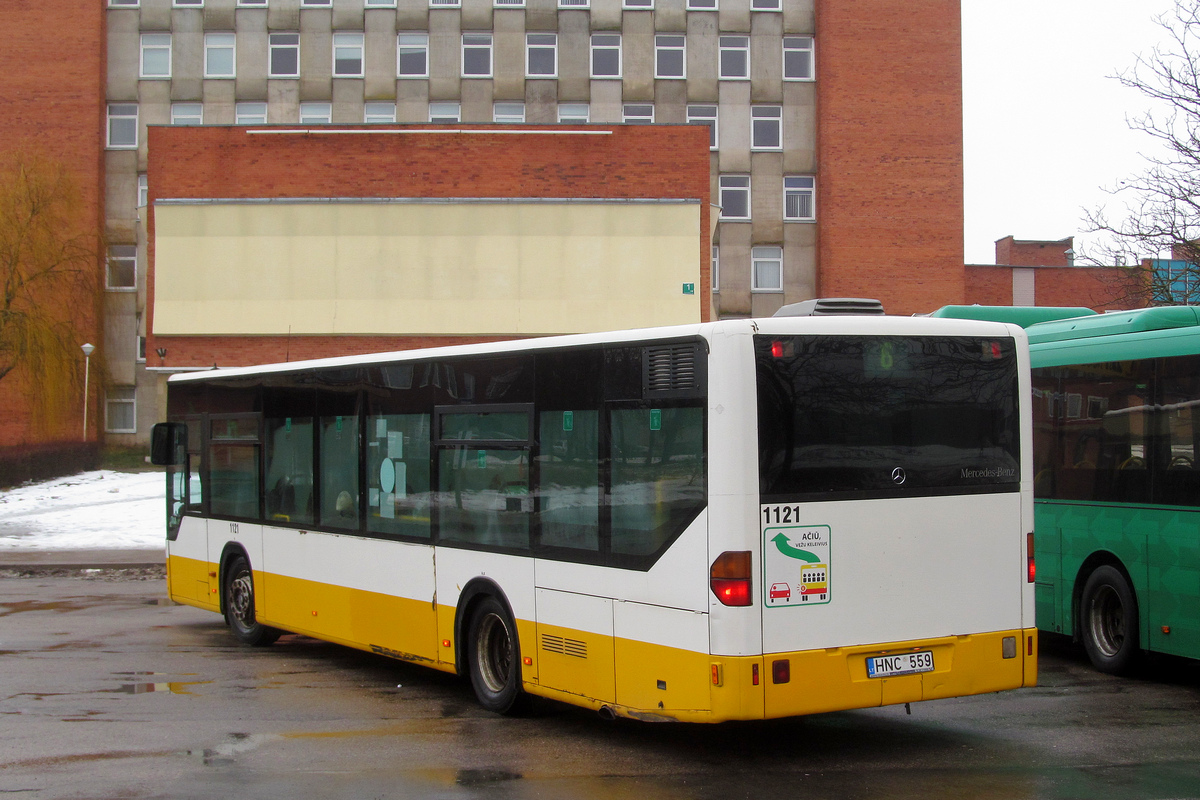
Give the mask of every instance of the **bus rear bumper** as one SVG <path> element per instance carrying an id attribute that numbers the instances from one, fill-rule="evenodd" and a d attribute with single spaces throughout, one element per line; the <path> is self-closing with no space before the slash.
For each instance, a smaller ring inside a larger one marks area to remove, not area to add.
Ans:
<path id="1" fill-rule="evenodd" d="M 763 659 L 764 697 L 764 716 L 769 719 L 847 709 L 862 708 L 980 694 L 1036 685 L 1037 663 L 1037 630 L 1031 628 L 881 644 L 764 655 Z M 868 673 L 868 659 L 919 653 L 931 653 L 933 670 L 873 677 Z M 786 669 L 778 662 L 787 662 Z"/>

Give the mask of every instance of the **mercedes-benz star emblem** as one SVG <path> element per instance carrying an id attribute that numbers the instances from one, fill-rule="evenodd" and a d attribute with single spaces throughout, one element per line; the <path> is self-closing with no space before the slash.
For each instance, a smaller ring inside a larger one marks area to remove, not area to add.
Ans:
<path id="1" fill-rule="evenodd" d="M 906 474 L 902 467 L 897 467 L 892 470 L 891 477 L 895 485 L 902 485 L 906 479 Z"/>

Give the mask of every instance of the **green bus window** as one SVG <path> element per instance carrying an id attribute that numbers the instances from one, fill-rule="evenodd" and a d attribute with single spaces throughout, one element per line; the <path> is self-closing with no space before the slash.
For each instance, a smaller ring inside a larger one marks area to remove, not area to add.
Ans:
<path id="1" fill-rule="evenodd" d="M 359 529 L 359 417 L 355 415 L 321 416 L 320 421 L 320 524 L 327 527 L 354 530 Z"/>
<path id="2" fill-rule="evenodd" d="M 259 445 L 255 444 L 234 444 L 214 442 L 211 446 L 209 467 L 211 494 L 210 501 L 212 515 L 256 519 L 259 514 L 258 478 Z"/>
<path id="3" fill-rule="evenodd" d="M 437 512 L 440 540 L 502 548 L 529 549 L 529 452 L 523 449 L 470 448 L 465 446 L 441 448 L 438 453 L 439 485 Z"/>
<path id="4" fill-rule="evenodd" d="M 480 440 L 525 442 L 529 440 L 529 415 L 524 412 L 472 412 L 468 413 L 446 413 L 441 416 L 441 439 L 446 440 Z"/>
<path id="5" fill-rule="evenodd" d="M 1197 408 L 1200 404 L 1200 355 L 1162 359 L 1158 372 L 1158 403 L 1154 405 L 1153 418 L 1148 425 L 1159 445 L 1153 460 L 1155 469 L 1153 482 L 1154 502 L 1159 504 L 1194 507 L 1200 505 L 1200 471 L 1196 468 L 1200 460 L 1200 422 L 1197 418 Z"/>
<path id="6" fill-rule="evenodd" d="M 313 503 L 313 422 L 311 417 L 287 417 L 266 420 L 266 455 L 265 496 L 267 521 L 280 521 L 298 524 L 310 524 L 314 522 Z"/>
<path id="7" fill-rule="evenodd" d="M 655 553 L 685 526 L 705 504 L 704 422 L 703 408 L 678 408 L 615 410 L 611 412 L 611 497 L 612 553 L 622 555 L 647 555 Z"/>
<path id="8" fill-rule="evenodd" d="M 599 527 L 599 439 L 598 430 L 599 412 L 592 410 L 542 412 L 539 421 L 539 454 L 537 458 L 539 481 L 537 492 L 540 543 L 545 546 L 567 548 L 597 552 L 600 546 Z"/>
<path id="9" fill-rule="evenodd" d="M 430 512 L 430 414 L 402 414 L 367 416 L 367 476 L 368 496 L 367 529 L 372 532 L 429 539 L 431 535 Z"/>

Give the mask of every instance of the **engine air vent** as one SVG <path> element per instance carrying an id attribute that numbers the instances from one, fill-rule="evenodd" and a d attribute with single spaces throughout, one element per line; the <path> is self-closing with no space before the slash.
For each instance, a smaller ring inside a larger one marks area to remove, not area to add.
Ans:
<path id="1" fill-rule="evenodd" d="M 779 317 L 847 315 L 884 315 L 885 311 L 880 301 L 872 299 L 856 298 L 826 298 L 809 300 L 783 306 L 772 316 Z"/>

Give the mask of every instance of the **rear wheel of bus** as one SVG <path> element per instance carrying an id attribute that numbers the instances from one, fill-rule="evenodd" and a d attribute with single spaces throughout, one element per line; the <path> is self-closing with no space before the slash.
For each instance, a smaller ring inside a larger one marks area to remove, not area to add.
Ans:
<path id="1" fill-rule="evenodd" d="M 468 667 L 473 688 L 480 704 L 488 710 L 502 714 L 516 714 L 523 710 L 525 698 L 521 688 L 520 654 L 516 628 L 511 616 L 503 604 L 493 597 L 487 597 L 474 609 L 469 622 L 467 645 Z"/>
<path id="2" fill-rule="evenodd" d="M 1080 618 L 1082 639 L 1090 660 L 1098 670 L 1112 674 L 1125 674 L 1132 668 L 1140 651 L 1137 601 L 1132 588 L 1123 574 L 1115 566 L 1105 565 L 1099 567 L 1090 574 L 1082 591 Z"/>

